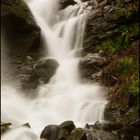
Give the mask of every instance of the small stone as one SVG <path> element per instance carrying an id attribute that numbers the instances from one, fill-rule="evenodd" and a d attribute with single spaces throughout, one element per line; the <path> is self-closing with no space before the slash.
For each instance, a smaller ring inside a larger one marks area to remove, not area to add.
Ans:
<path id="1" fill-rule="evenodd" d="M 31 128 L 30 124 L 28 123 L 23 124 L 24 127 Z"/>

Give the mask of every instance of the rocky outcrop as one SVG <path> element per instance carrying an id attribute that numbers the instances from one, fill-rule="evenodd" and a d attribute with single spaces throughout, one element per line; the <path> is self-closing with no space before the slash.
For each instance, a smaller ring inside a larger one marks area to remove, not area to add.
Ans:
<path id="1" fill-rule="evenodd" d="M 102 52 L 98 53 L 89 53 L 85 56 L 84 56 L 80 59 L 79 68 L 81 72 L 81 76 L 83 80 L 84 79 L 92 81 L 92 80 L 95 81 L 100 81 L 100 78 L 102 70 L 108 63 L 107 59 L 104 57 Z"/>
<path id="2" fill-rule="evenodd" d="M 97 52 L 96 47 L 96 46 L 101 44 L 104 41 L 109 38 L 112 39 L 113 37 L 119 35 L 117 34 L 119 33 L 115 32 L 115 28 L 116 29 L 123 25 L 127 25 L 135 22 L 138 21 L 137 12 L 139 11 L 134 11 L 132 15 L 134 17 L 132 21 L 132 19 L 128 19 L 126 15 L 122 12 L 120 8 L 112 6 L 105 6 L 103 13 L 99 10 L 95 10 L 94 12 L 91 12 L 87 21 L 85 34 L 84 39 L 84 49 L 85 53 Z"/>
<path id="3" fill-rule="evenodd" d="M 7 44 L 8 56 L 10 55 L 10 57 L 13 56 L 19 56 L 21 57 L 30 52 L 39 50 L 40 46 L 40 29 L 38 25 L 37 25 L 33 16 L 31 12 L 26 3 L 22 0 L 3 0 L 5 1 L 1 1 L 1 18 L 2 34 L 3 36 L 6 40 Z"/>

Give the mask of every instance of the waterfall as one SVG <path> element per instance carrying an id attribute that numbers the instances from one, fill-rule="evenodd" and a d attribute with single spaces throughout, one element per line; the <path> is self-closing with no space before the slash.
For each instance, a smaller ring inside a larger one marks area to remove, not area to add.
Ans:
<path id="1" fill-rule="evenodd" d="M 20 125 L 26 122 L 29 122 L 34 132 L 39 133 L 46 125 L 51 124 L 59 124 L 66 120 L 72 120 L 79 126 L 83 126 L 87 123 L 92 123 L 103 120 L 103 113 L 106 102 L 106 100 L 104 96 L 105 92 L 103 88 L 99 84 L 95 84 L 81 83 L 79 75 L 78 66 L 79 61 L 80 57 L 76 55 L 77 51 L 82 48 L 82 44 L 83 40 L 85 24 L 87 15 L 79 4 L 72 6 L 70 6 L 65 9 L 61 11 L 57 10 L 59 4 L 57 0 L 33 0 L 28 2 L 28 4 L 32 11 L 37 23 L 41 28 L 43 37 L 45 41 L 46 51 L 46 58 L 52 58 L 57 60 L 60 65 L 57 70 L 55 75 L 51 79 L 48 84 L 39 87 L 38 94 L 39 96 L 35 99 L 32 100 L 27 98 L 20 95 L 16 89 L 16 87 L 12 87 L 8 85 L 2 85 L 2 121 L 8 121 L 13 123 L 15 127 Z M 18 128 L 20 129 L 15 129 L 13 133 L 8 135 L 4 136 L 2 140 L 14 140 L 18 137 L 25 135 L 30 135 L 30 131 L 24 128 Z M 27 138 L 26 136 L 19 140 L 38 139 L 33 136 L 33 138 Z M 16 133 L 14 136 L 11 134 Z"/>

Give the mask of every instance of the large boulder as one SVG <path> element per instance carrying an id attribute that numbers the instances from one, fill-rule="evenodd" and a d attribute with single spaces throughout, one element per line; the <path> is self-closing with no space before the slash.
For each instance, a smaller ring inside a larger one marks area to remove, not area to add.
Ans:
<path id="1" fill-rule="evenodd" d="M 61 129 L 66 129 L 70 134 L 72 131 L 75 127 L 74 122 L 72 121 L 67 121 L 65 122 L 64 122 L 60 125 Z"/>
<path id="2" fill-rule="evenodd" d="M 24 79 L 22 83 L 23 83 L 22 88 L 22 89 L 26 90 L 25 89 L 29 90 L 27 89 L 36 89 L 41 83 L 44 84 L 48 83 L 51 78 L 55 73 L 59 65 L 59 63 L 54 59 L 42 59 L 40 60 L 35 64 L 30 77 L 26 79 Z"/>
<path id="3" fill-rule="evenodd" d="M 67 140 L 69 137 L 70 139 L 68 140 L 72 140 L 71 139 L 70 136 L 71 138 L 71 134 L 74 135 L 75 133 L 74 134 L 75 127 L 74 123 L 71 121 L 66 121 L 64 122 L 59 125 L 49 125 L 45 127 L 41 133 L 40 137 L 41 139 L 50 140 Z M 83 140 L 81 139 L 76 139 L 76 136 L 75 139 L 72 139 L 73 140 Z"/>
<path id="4" fill-rule="evenodd" d="M 7 44 L 8 55 L 13 56 L 23 56 L 29 52 L 38 50 L 40 46 L 40 29 L 38 25 L 37 25 L 33 16 L 27 4 L 22 0 L 4 0 L 2 1 L 1 2 L 1 23 L 2 35 L 6 41 L 8 45 Z"/>
<path id="5" fill-rule="evenodd" d="M 40 139 L 41 137 L 41 139 L 50 140 L 56 140 L 59 132 L 59 128 L 60 130 L 59 126 L 55 125 L 49 125 L 45 127 L 41 133 Z"/>

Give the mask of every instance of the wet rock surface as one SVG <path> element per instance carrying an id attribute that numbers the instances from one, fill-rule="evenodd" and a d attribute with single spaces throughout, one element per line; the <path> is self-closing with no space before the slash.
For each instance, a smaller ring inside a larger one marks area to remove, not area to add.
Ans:
<path id="1" fill-rule="evenodd" d="M 34 18 L 31 12 L 26 3 L 22 0 L 4 0 L 6 1 L 1 1 L 1 19 L 2 33 L 6 40 L 8 45 L 7 44 L 8 55 L 13 56 L 24 56 L 29 52 L 34 51 L 38 51 L 40 48 L 40 28 L 36 23 Z"/>
<path id="2" fill-rule="evenodd" d="M 61 0 L 60 3 L 59 7 L 61 11 L 63 9 L 64 9 L 69 6 L 72 5 L 78 4 L 73 0 Z"/>
<path id="3" fill-rule="evenodd" d="M 22 82 L 23 83 L 22 88 L 23 90 L 28 89 L 26 90 L 35 89 L 41 84 L 46 84 L 51 78 L 55 73 L 59 64 L 55 59 L 42 59 L 40 60 L 36 63 L 34 65 L 32 68 L 31 72 L 29 76 L 29 78 L 28 76 L 26 80 L 25 78 Z"/>
<path id="4" fill-rule="evenodd" d="M 1 129 L 1 135 L 3 135 L 3 134 L 11 129 L 10 126 L 13 124 L 9 123 L 5 123 L 1 122 L 1 127 L 0 125 Z"/>
<path id="5" fill-rule="evenodd" d="M 84 56 L 80 59 L 79 68 L 81 72 L 81 77 L 85 79 L 97 81 L 100 81 L 100 76 L 101 76 L 100 72 L 101 73 L 103 68 L 108 64 L 108 60 L 103 56 L 102 57 L 102 52 L 100 53 L 89 53 L 85 56 Z"/>

